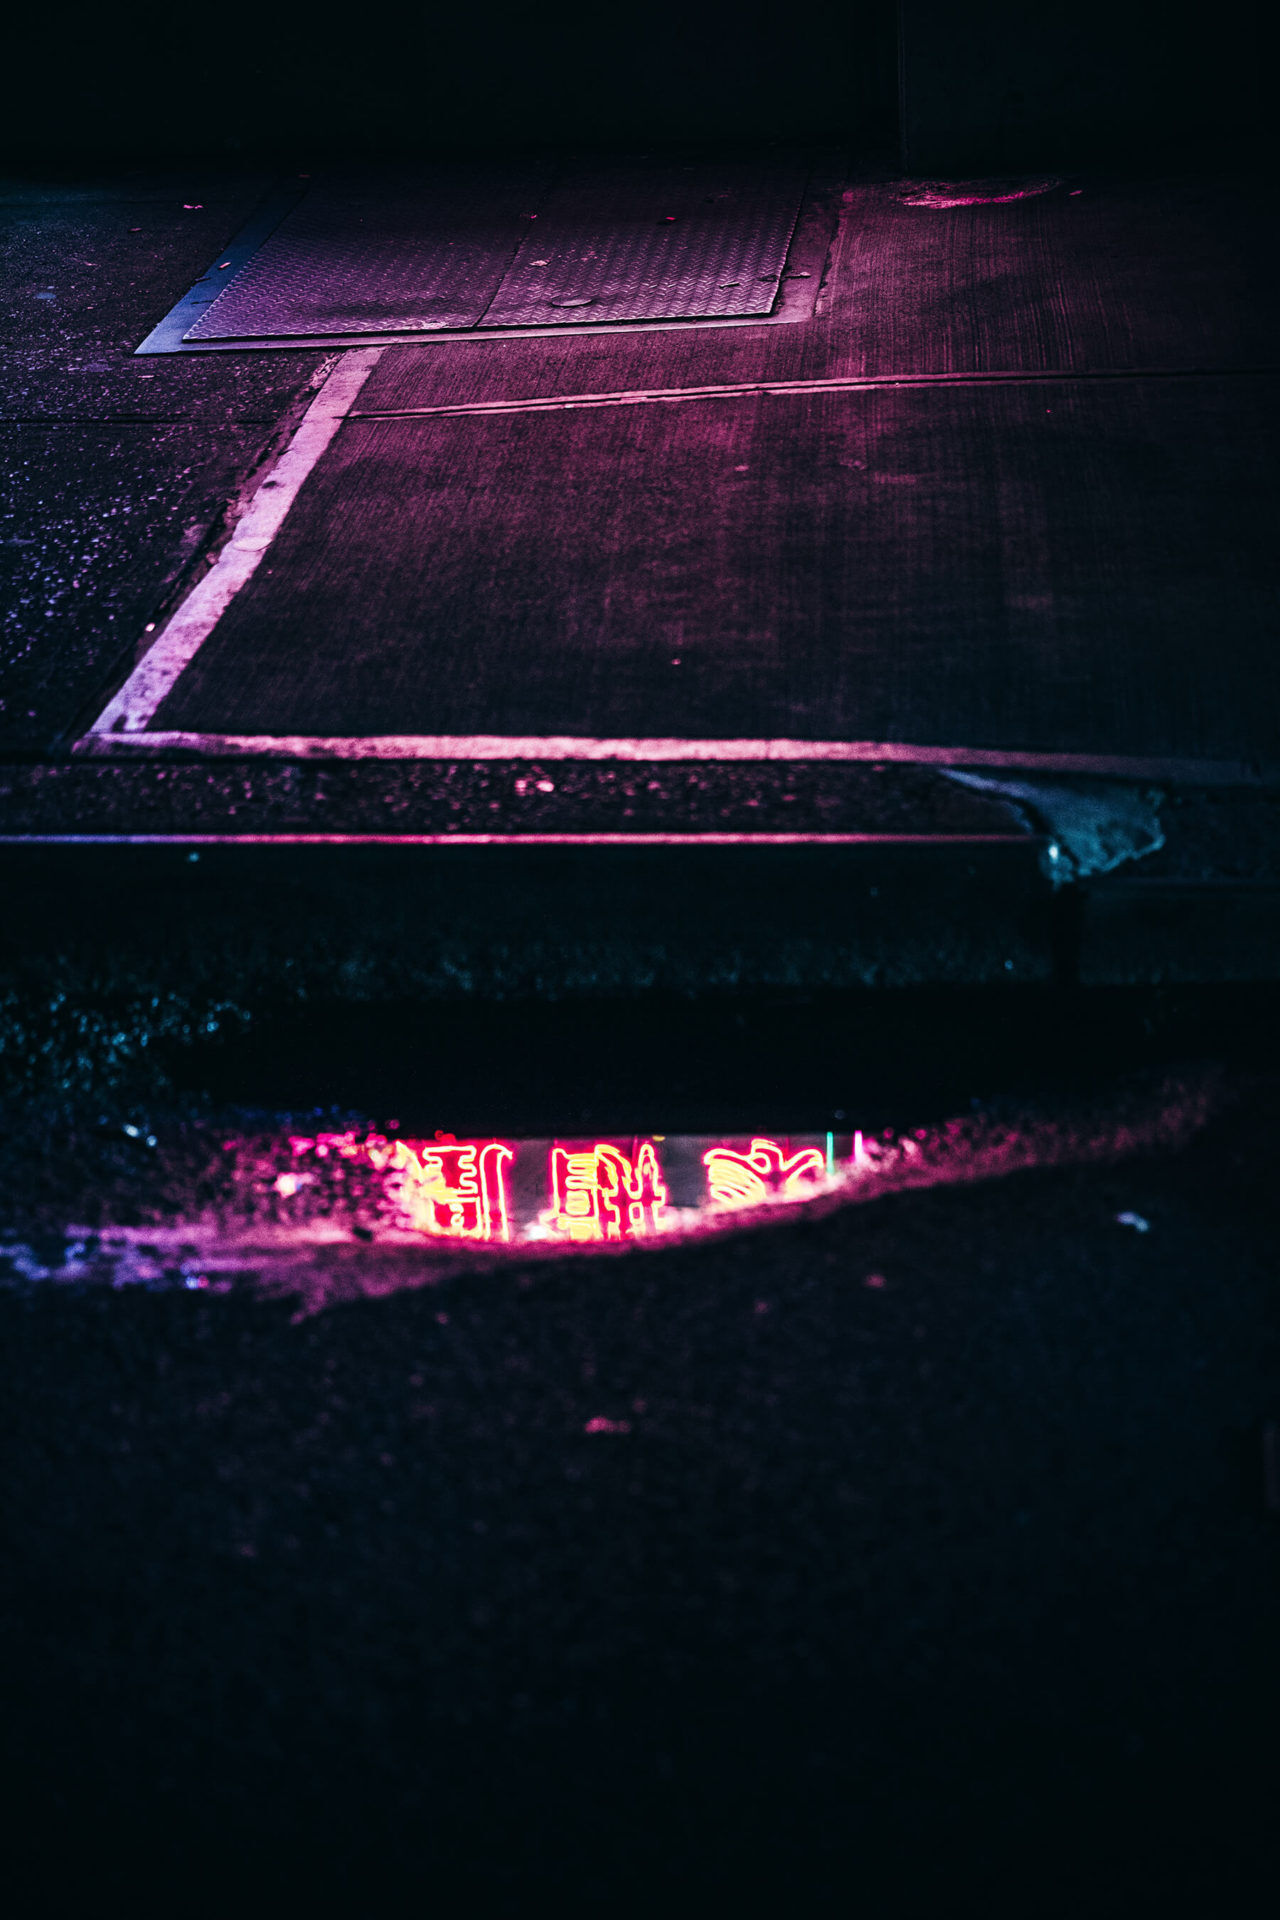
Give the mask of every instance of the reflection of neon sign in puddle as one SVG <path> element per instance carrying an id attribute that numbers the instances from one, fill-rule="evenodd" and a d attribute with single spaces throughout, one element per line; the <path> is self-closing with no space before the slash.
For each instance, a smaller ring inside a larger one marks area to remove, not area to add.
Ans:
<path id="1" fill-rule="evenodd" d="M 998 1118 L 982 1113 L 906 1131 L 719 1136 L 665 1135 L 576 1139 L 411 1138 L 362 1130 L 220 1137 L 215 1198 L 198 1211 L 162 1225 L 67 1229 L 63 1256 L 40 1260 L 28 1246 L 0 1246 L 0 1252 L 18 1278 L 224 1290 L 239 1279 L 271 1293 L 299 1295 L 309 1308 L 424 1284 L 492 1262 L 622 1253 L 832 1210 L 905 1190 L 993 1179 L 1021 1170 L 1112 1160 L 1147 1149 L 1173 1150 L 1189 1139 L 1219 1102 L 1222 1080 L 1212 1071 L 1128 1088 L 1086 1105 Z"/>
<path id="2" fill-rule="evenodd" d="M 350 1187 L 366 1233 L 513 1246 L 614 1244 L 696 1229 L 709 1216 L 811 1199 L 886 1154 L 910 1152 L 913 1142 L 866 1143 L 861 1134 L 727 1140 L 685 1135 L 574 1141 L 459 1140 L 443 1133 L 428 1141 L 349 1132 L 289 1137 L 288 1164 L 271 1175 L 281 1149 L 251 1176 L 256 1186 L 276 1196 L 294 1215 L 309 1216 L 308 1190 L 327 1196 Z"/>

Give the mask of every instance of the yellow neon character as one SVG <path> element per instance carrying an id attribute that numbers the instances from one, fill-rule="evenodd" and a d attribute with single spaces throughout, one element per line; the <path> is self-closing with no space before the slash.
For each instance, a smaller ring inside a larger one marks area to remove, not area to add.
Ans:
<path id="1" fill-rule="evenodd" d="M 482 1241 L 510 1241 L 510 1230 L 506 1178 L 508 1164 L 514 1159 L 513 1149 L 500 1142 L 370 1142 L 367 1150 L 371 1165 L 399 1176 L 391 1190 L 398 1207 L 413 1228 L 435 1236 Z"/>
<path id="2" fill-rule="evenodd" d="M 738 1208 L 765 1204 L 771 1200 L 796 1198 L 808 1184 L 821 1180 L 826 1170 L 825 1156 L 819 1148 L 801 1148 L 789 1156 L 776 1141 L 759 1138 L 752 1140 L 748 1154 L 723 1146 L 710 1149 L 703 1156 L 711 1202 L 718 1207 Z"/>
<path id="3" fill-rule="evenodd" d="M 578 1242 L 623 1240 L 660 1231 L 668 1196 L 653 1143 L 645 1142 L 632 1159 L 613 1145 L 601 1143 L 584 1150 L 552 1147 L 549 1168 L 552 1204 L 542 1220 L 553 1232 Z"/>

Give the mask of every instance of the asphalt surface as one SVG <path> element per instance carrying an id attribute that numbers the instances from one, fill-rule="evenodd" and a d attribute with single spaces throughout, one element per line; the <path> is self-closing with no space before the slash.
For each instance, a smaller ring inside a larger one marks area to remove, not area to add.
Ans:
<path id="1" fill-rule="evenodd" d="M 105 179 L 7 179 L 0 202 L 0 312 L 6 346 L 0 378 L 0 433 L 6 476 L 0 507 L 5 619 L 0 665 L 0 739 L 9 750 L 44 752 L 74 729 L 110 677 L 127 669 L 141 637 L 225 526 L 225 515 L 244 481 L 270 452 L 322 356 L 290 353 L 170 366 L 159 380 L 154 366 L 131 356 L 152 323 L 204 272 L 216 252 L 248 218 L 267 183 L 261 175 L 188 171 L 167 175 L 141 171 Z"/>
<path id="2" fill-rule="evenodd" d="M 716 1244 L 503 1268 L 299 1318 L 288 1300 L 18 1284 L 1 1298 L 7 1467 L 4 1623 L 7 1875 L 24 1914 L 120 1903 L 224 1913 L 229 1905 L 515 1914 L 550 1899 L 568 1911 L 863 1910 L 886 1915 L 1267 1912 L 1274 1861 L 1277 1517 L 1266 1508 L 1262 1430 L 1277 1414 L 1272 1091 L 1255 1084 L 1187 1150 L 1100 1167 L 1029 1172 L 988 1186 L 913 1194 Z"/>

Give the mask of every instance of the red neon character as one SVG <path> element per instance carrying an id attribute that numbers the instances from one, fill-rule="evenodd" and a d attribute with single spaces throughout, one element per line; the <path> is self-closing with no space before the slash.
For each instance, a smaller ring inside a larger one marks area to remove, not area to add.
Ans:
<path id="1" fill-rule="evenodd" d="M 497 1141 L 464 1143 L 445 1141 L 416 1143 L 371 1139 L 366 1146 L 370 1165 L 398 1176 L 390 1189 L 398 1207 L 413 1228 L 434 1236 L 481 1241 L 510 1241 L 510 1232 L 506 1177 L 508 1164 L 514 1159 L 513 1149 Z"/>
<path id="2" fill-rule="evenodd" d="M 612 1145 L 602 1143 L 585 1150 L 552 1147 L 549 1165 L 552 1205 L 542 1218 L 552 1232 L 580 1242 L 625 1240 L 659 1231 L 668 1196 L 653 1143 L 645 1142 L 632 1159 Z"/>
<path id="3" fill-rule="evenodd" d="M 825 1156 L 819 1148 L 802 1148 L 788 1156 L 775 1140 L 754 1138 L 747 1154 L 722 1145 L 704 1153 L 710 1199 L 715 1206 L 733 1208 L 761 1205 L 771 1200 L 796 1198 L 806 1184 L 821 1180 L 826 1170 Z"/>

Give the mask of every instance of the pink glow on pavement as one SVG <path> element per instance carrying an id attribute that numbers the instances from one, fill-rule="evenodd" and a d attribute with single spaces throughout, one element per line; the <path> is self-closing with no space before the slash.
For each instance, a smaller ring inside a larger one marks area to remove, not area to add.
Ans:
<path id="1" fill-rule="evenodd" d="M 0 1252 L 26 1278 L 225 1291 L 236 1282 L 301 1300 L 302 1311 L 437 1283 L 500 1259 L 522 1262 L 530 1285 L 536 1263 L 582 1255 L 635 1257 L 639 1249 L 809 1218 L 895 1193 L 996 1179 L 1027 1169 L 1119 1161 L 1135 1153 L 1173 1150 L 1186 1143 L 1228 1096 L 1220 1073 L 1208 1069 L 1122 1088 L 1098 1101 L 995 1117 L 980 1112 L 906 1130 L 854 1128 L 793 1139 L 756 1132 L 737 1138 L 660 1134 L 629 1140 L 400 1138 L 363 1128 L 223 1137 L 217 1200 L 165 1224 L 67 1226 L 65 1250 L 52 1261 L 32 1247 L 5 1244 Z M 849 1283 L 876 1293 L 892 1284 L 892 1276 L 855 1268 Z M 1137 1236 L 1150 1223 L 1130 1208 L 1113 1216 Z"/>

